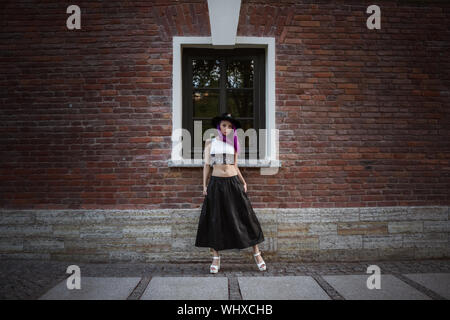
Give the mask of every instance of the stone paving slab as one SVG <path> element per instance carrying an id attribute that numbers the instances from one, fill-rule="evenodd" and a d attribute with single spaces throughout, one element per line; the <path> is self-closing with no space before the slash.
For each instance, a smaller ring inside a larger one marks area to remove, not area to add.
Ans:
<path id="1" fill-rule="evenodd" d="M 74 261 L 51 261 L 12 259 L 0 259 L 0 300 L 20 299 L 18 300 L 37 299 L 69 276 L 66 272 L 67 266 L 75 264 L 80 267 L 82 277 L 137 277 L 142 279 L 128 299 L 139 299 L 152 278 L 159 276 L 186 277 L 210 277 L 209 270 L 210 259 L 206 261 L 193 263 L 146 263 L 134 262 L 112 263 L 89 263 Z M 237 277 L 311 276 L 327 293 L 333 299 L 344 299 L 322 276 L 338 275 L 365 274 L 369 265 L 375 264 L 380 267 L 382 274 L 391 274 L 433 299 L 440 300 L 444 297 L 422 285 L 404 276 L 405 274 L 428 273 L 441 273 L 450 274 L 450 259 L 429 259 L 425 260 L 372 261 L 350 262 L 316 262 L 312 263 L 304 262 L 271 262 L 267 271 L 263 272 L 258 271 L 254 263 L 241 263 L 229 262 L 225 264 L 218 275 L 212 275 L 213 278 L 222 277 L 228 278 L 229 292 L 229 299 L 238 301 L 242 299 Z"/>
<path id="2" fill-rule="evenodd" d="M 239 284 L 243 300 L 329 300 L 331 299 L 312 277 L 308 276 L 295 276 L 271 277 L 238 277 Z"/>
<path id="3" fill-rule="evenodd" d="M 381 289 L 367 289 L 367 280 L 370 275 L 366 275 L 338 275 L 322 276 L 325 281 L 326 281 L 347 300 L 430 300 L 431 298 L 424 294 L 392 275 L 386 274 L 381 275 Z"/>
<path id="4" fill-rule="evenodd" d="M 66 279 L 62 281 L 39 298 L 39 300 L 125 300 L 132 292 L 139 282 L 141 278 L 135 277 L 131 278 L 105 277 L 81 277 L 81 289 L 67 289 Z"/>
<path id="5" fill-rule="evenodd" d="M 419 274 L 403 274 L 408 278 L 435 292 L 445 298 L 450 300 L 450 273 L 425 273 Z"/>
<path id="6" fill-rule="evenodd" d="M 223 276 L 215 277 L 157 277 L 152 278 L 149 284 L 140 299 L 143 300 L 228 300 L 228 278 Z"/>

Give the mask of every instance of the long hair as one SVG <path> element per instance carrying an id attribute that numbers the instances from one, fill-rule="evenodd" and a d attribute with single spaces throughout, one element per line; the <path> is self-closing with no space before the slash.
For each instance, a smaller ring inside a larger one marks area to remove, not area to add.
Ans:
<path id="1" fill-rule="evenodd" d="M 233 137 L 231 138 L 230 139 L 229 135 L 223 135 L 220 129 L 220 121 L 217 125 L 217 127 L 219 139 L 220 140 L 233 146 L 236 153 L 239 153 L 240 149 L 240 146 L 238 137 L 236 133 L 236 128 L 234 124 L 232 124 L 233 130 Z"/>

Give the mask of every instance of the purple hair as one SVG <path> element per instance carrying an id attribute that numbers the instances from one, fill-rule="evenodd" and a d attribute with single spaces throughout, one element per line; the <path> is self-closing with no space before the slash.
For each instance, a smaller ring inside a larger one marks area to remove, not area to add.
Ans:
<path id="1" fill-rule="evenodd" d="M 236 133 L 236 128 L 234 124 L 232 124 L 233 130 L 233 140 L 231 141 L 230 137 L 226 135 L 223 135 L 220 129 L 220 121 L 217 125 L 217 127 L 219 138 L 220 140 L 233 146 L 236 153 L 239 153 L 240 149 L 240 146 L 238 137 Z"/>

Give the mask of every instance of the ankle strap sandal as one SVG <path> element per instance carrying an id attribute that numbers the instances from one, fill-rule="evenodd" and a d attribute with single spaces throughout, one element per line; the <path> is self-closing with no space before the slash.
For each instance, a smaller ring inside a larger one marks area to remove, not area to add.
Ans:
<path id="1" fill-rule="evenodd" d="M 220 267 L 220 257 L 218 257 L 214 256 L 213 259 L 218 259 L 219 261 L 218 260 L 218 265 L 215 265 L 211 264 L 210 269 L 210 273 L 217 273 L 219 271 Z"/>
<path id="2" fill-rule="evenodd" d="M 264 271 L 266 270 L 266 266 L 264 260 L 260 263 L 257 263 L 256 257 L 259 255 L 261 255 L 261 252 L 258 252 L 254 254 L 253 255 L 258 268 L 260 271 Z M 262 260 L 262 255 L 261 258 Z"/>

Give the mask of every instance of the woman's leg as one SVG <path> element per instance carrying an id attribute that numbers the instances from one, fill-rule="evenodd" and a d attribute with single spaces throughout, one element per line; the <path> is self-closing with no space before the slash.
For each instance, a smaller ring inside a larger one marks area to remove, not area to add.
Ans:
<path id="1" fill-rule="evenodd" d="M 212 251 L 213 256 L 217 257 L 219 256 L 219 252 L 212 248 L 210 248 L 211 253 Z M 219 259 L 213 259 L 213 260 L 212 264 L 218 266 L 219 264 Z"/>
<path id="2" fill-rule="evenodd" d="M 258 245 L 254 245 L 253 248 L 253 252 L 254 254 L 259 252 L 259 250 Z M 261 263 L 263 260 L 261 256 L 262 255 L 259 255 L 255 257 L 257 261 L 257 263 Z"/>

